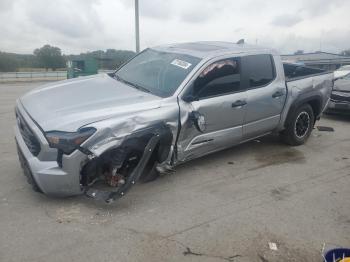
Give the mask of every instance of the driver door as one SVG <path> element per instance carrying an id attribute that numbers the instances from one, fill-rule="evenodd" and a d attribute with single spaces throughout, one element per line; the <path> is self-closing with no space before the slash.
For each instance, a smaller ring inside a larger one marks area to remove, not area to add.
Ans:
<path id="1" fill-rule="evenodd" d="M 179 99 L 181 115 L 181 119 L 187 119 L 182 126 L 178 142 L 178 160 L 183 161 L 194 158 L 225 148 L 229 147 L 240 142 L 242 138 L 242 129 L 246 108 L 246 92 L 241 80 L 241 69 L 240 58 L 228 58 L 214 62 L 201 71 L 186 91 L 183 99 Z"/>

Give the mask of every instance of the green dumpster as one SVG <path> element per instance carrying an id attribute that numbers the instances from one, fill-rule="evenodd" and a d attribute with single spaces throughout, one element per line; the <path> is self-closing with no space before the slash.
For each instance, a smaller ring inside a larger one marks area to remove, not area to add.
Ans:
<path id="1" fill-rule="evenodd" d="M 80 76 L 84 76 L 96 74 L 98 73 L 98 66 L 97 62 L 95 58 L 81 58 L 83 59 L 79 59 L 69 60 L 67 63 L 67 79 L 79 77 Z"/>

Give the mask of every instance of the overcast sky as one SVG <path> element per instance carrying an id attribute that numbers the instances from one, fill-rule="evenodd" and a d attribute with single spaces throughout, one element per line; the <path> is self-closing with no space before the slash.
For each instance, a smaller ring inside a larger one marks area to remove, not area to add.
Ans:
<path id="1" fill-rule="evenodd" d="M 272 47 L 283 53 L 289 53 L 301 49 L 307 51 L 314 51 L 319 50 L 338 53 L 342 50 L 350 48 L 350 0 L 140 0 L 140 21 L 141 49 L 160 44 L 204 40 L 211 40 L 236 41 L 243 37 L 248 43 Z M 60 47 L 65 54 L 76 53 L 109 48 L 134 50 L 134 0 L 0 0 L 0 51 L 24 53 L 32 53 L 34 49 L 48 43 Z"/>

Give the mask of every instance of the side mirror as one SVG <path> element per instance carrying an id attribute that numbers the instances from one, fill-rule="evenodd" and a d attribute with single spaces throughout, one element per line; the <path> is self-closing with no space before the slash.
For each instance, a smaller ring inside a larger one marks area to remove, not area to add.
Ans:
<path id="1" fill-rule="evenodd" d="M 183 95 L 182 100 L 183 100 L 188 103 L 195 101 L 198 101 L 198 97 L 192 95 L 192 94 L 188 94 L 184 96 Z"/>
<path id="2" fill-rule="evenodd" d="M 198 131 L 202 133 L 206 130 L 206 124 L 205 117 L 197 111 L 194 111 L 190 113 L 189 118 L 194 124 Z"/>

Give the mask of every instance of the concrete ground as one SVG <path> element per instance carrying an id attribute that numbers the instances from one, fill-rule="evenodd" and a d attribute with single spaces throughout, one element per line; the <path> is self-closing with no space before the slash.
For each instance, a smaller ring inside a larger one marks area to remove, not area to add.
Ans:
<path id="1" fill-rule="evenodd" d="M 322 132 L 315 129 L 306 146 L 290 147 L 280 143 L 276 137 L 271 136 L 193 161 L 178 167 L 175 174 L 163 176 L 155 182 L 135 186 L 127 196 L 111 205 L 95 202 L 82 196 L 65 199 L 55 199 L 33 192 L 23 176 L 16 154 L 13 133 L 15 99 L 39 84 L 35 83 L 27 84 L 16 84 L 0 85 L 0 233 L 0 261 L 145 261 L 286 261 L 322 261 L 321 250 L 323 246 L 350 246 L 350 117 L 325 116 L 317 125 L 333 127 L 335 132 Z M 277 243 L 277 252 L 269 248 L 269 242 Z"/>

